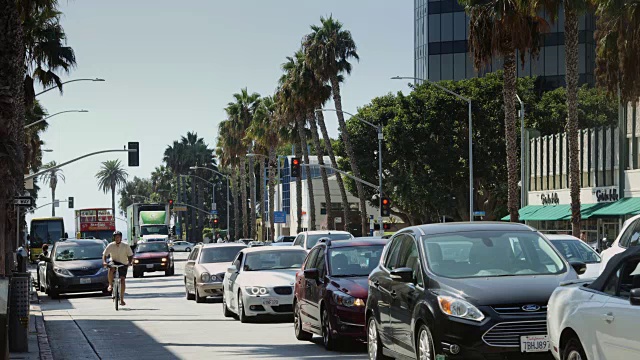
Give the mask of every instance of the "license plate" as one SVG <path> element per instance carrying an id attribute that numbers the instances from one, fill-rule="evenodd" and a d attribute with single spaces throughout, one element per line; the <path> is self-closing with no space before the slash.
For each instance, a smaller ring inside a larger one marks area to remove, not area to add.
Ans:
<path id="1" fill-rule="evenodd" d="M 147 263 L 146 268 L 151 269 L 155 266 L 152 264 L 148 264 Z"/>
<path id="2" fill-rule="evenodd" d="M 277 299 L 264 299 L 263 301 L 263 305 L 274 306 L 278 306 L 279 304 L 279 300 Z"/>
<path id="3" fill-rule="evenodd" d="M 521 352 L 545 352 L 550 350 L 550 342 L 547 335 L 534 335 L 532 336 L 521 336 Z"/>
<path id="4" fill-rule="evenodd" d="M 80 278 L 80 284 L 87 284 L 91 283 L 91 278 Z"/>

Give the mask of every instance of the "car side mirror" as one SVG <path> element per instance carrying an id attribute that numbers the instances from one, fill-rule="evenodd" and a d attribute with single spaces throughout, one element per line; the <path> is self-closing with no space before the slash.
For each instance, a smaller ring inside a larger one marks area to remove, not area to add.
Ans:
<path id="1" fill-rule="evenodd" d="M 586 263 L 577 261 L 573 261 L 571 262 L 570 263 L 571 267 L 575 270 L 578 275 L 581 275 L 585 273 L 587 269 Z"/>
<path id="2" fill-rule="evenodd" d="M 390 274 L 392 280 L 399 281 L 407 283 L 411 283 L 414 281 L 413 274 L 413 269 L 406 267 L 402 267 L 404 268 L 397 268 L 393 270 L 391 270 Z"/>
<path id="3" fill-rule="evenodd" d="M 232 274 L 237 272 L 237 268 L 235 266 L 231 266 L 227 268 L 227 272 Z"/>
<path id="4" fill-rule="evenodd" d="M 633 305 L 637 306 L 640 305 L 640 288 L 635 288 L 630 291 L 630 304 Z"/>
<path id="5" fill-rule="evenodd" d="M 174 252 L 175 250 L 172 248 L 169 249 L 170 252 Z"/>
<path id="6" fill-rule="evenodd" d="M 318 269 L 314 268 L 310 268 L 312 269 L 305 269 L 304 272 L 305 279 L 318 280 L 319 278 L 319 273 Z"/>

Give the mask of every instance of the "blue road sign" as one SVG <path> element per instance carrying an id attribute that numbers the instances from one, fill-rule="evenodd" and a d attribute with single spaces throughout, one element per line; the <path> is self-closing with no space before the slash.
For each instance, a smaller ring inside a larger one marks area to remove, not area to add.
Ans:
<path id="1" fill-rule="evenodd" d="M 211 210 L 210 213 L 212 215 L 217 215 L 218 214 L 217 210 Z"/>
<path id="2" fill-rule="evenodd" d="M 486 216 L 486 215 L 485 211 L 474 211 L 474 216 L 478 217 L 482 217 Z"/>
<path id="3" fill-rule="evenodd" d="M 274 223 L 286 223 L 286 213 L 283 211 L 274 211 Z"/>

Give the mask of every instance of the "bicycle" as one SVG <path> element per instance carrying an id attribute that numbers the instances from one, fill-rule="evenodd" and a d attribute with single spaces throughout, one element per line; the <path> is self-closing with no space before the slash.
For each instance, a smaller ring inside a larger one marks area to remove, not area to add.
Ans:
<path id="1" fill-rule="evenodd" d="M 116 269 L 113 277 L 112 292 L 112 299 L 114 300 L 115 306 L 115 310 L 117 311 L 119 310 L 120 298 L 120 292 L 121 280 L 118 272 L 117 269 L 121 267 L 128 266 L 126 265 L 116 265 L 112 263 L 108 267 Z"/>

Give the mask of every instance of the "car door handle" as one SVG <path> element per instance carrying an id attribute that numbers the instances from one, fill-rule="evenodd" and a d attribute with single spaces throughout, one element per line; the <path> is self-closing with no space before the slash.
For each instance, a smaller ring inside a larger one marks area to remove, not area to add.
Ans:
<path id="1" fill-rule="evenodd" d="M 603 315 L 603 320 L 608 323 L 610 324 L 611 323 L 615 320 L 615 316 L 611 313 L 608 313 Z"/>
<path id="2" fill-rule="evenodd" d="M 377 288 L 378 288 L 380 284 L 378 280 L 377 280 L 373 282 L 374 287 Z"/>
<path id="3" fill-rule="evenodd" d="M 391 297 L 396 298 L 397 296 L 397 294 L 395 290 L 392 290 L 390 293 Z"/>

